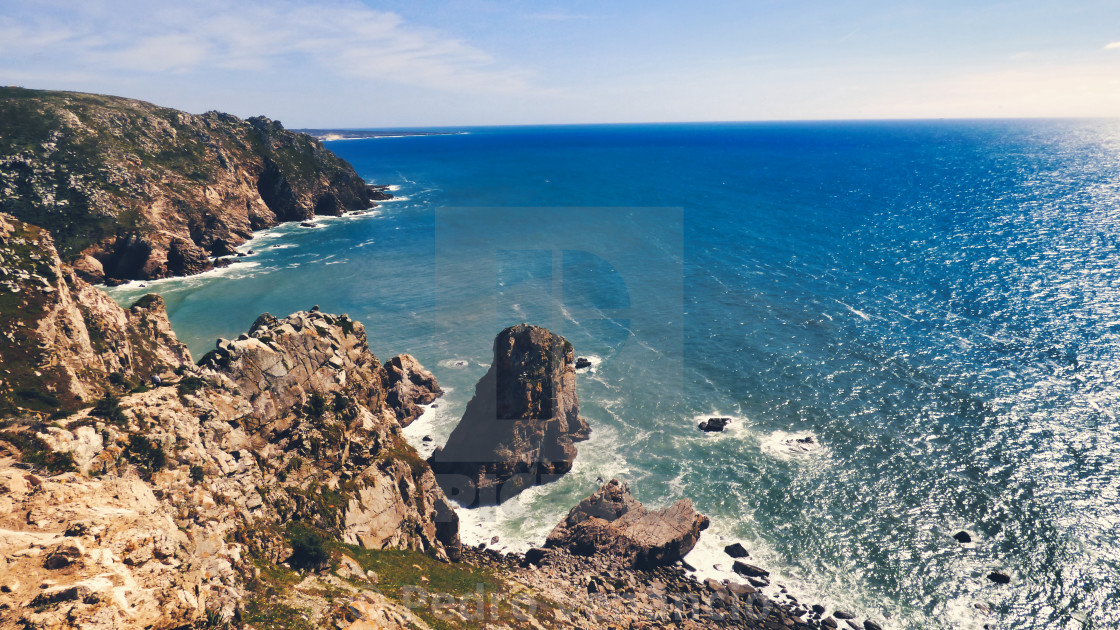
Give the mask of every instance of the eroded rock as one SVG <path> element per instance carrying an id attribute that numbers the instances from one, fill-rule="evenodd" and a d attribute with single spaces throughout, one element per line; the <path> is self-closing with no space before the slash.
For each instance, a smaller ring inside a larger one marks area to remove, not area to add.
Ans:
<path id="1" fill-rule="evenodd" d="M 695 545 L 702 531 L 708 527 L 709 521 L 707 517 L 697 513 L 688 499 L 683 499 L 664 509 L 656 511 L 649 511 L 631 495 L 627 485 L 616 480 L 611 480 L 571 510 L 566 518 L 553 529 L 545 543 L 545 547 L 562 548 L 578 555 L 608 555 L 636 568 L 646 568 L 668 565 L 681 560 Z"/>
<path id="2" fill-rule="evenodd" d="M 529 487 L 549 482 L 569 471 L 577 454 L 575 442 L 589 437 L 590 427 L 579 415 L 573 349 L 567 340 L 543 328 L 523 324 L 504 329 L 495 339 L 493 364 L 476 386 L 475 395 L 444 447 L 437 448 L 429 461 L 447 495 L 465 506 L 500 504 Z"/>

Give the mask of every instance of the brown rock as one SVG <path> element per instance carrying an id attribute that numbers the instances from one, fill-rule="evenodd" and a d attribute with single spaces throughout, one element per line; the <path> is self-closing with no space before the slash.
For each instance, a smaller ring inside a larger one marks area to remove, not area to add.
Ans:
<path id="1" fill-rule="evenodd" d="M 163 299 L 155 295 L 144 296 L 131 309 L 123 309 L 103 292 L 79 279 L 71 268 L 61 262 L 53 240 L 47 231 L 0 214 L 0 258 L 0 291 L 13 299 L 12 308 L 0 313 L 0 324 L 15 343 L 0 344 L 0 362 L 5 368 L 0 380 L 0 413 L 17 408 L 28 408 L 45 411 L 73 410 L 90 404 L 108 391 L 118 392 L 148 380 L 152 374 L 167 373 L 191 365 L 190 354 L 170 328 Z"/>
<path id="2" fill-rule="evenodd" d="M 138 101 L 102 95 L 0 88 L 0 108 L 7 128 L 20 128 L 26 140 L 0 151 L 0 190 L 22 191 L 18 194 L 0 195 L 0 210 L 29 221 L 50 220 L 65 260 L 74 261 L 80 274 L 90 281 L 140 279 L 195 273 L 210 268 L 209 257 L 227 256 L 255 230 L 283 222 L 370 208 L 374 199 L 392 196 L 373 189 L 346 163 L 311 136 L 286 130 L 277 122 L 261 116 L 245 120 L 217 112 L 194 115 Z"/>
<path id="3" fill-rule="evenodd" d="M 391 358 L 385 365 L 388 381 L 387 403 L 396 413 L 397 419 L 402 427 L 407 426 L 424 412 L 418 405 L 429 404 L 441 395 L 442 391 L 432 373 L 424 368 L 415 358 L 408 354 L 403 354 Z"/>
<path id="4" fill-rule="evenodd" d="M 453 499 L 466 506 L 499 504 L 531 486 L 550 482 L 570 469 L 578 451 L 572 443 L 589 437 L 590 428 L 579 415 L 573 349 L 567 340 L 543 328 L 522 324 L 502 330 L 495 340 L 493 364 L 476 386 L 476 393 L 444 447 L 438 448 L 429 461 L 446 493 Z"/>
<path id="5" fill-rule="evenodd" d="M 580 556 L 601 554 L 617 558 L 636 568 L 649 568 L 671 564 L 680 560 L 695 546 L 700 534 L 709 524 L 708 518 L 695 512 L 689 499 L 684 499 L 663 510 L 649 511 L 631 495 L 627 486 L 616 480 L 611 480 L 571 510 L 565 520 L 558 524 L 548 536 L 545 546 L 565 549 Z"/>

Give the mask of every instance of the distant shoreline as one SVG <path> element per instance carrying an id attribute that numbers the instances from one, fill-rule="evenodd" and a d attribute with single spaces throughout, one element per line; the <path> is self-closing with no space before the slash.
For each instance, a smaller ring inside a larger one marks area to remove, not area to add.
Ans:
<path id="1" fill-rule="evenodd" d="M 460 131 L 417 131 L 395 130 L 363 130 L 341 129 L 292 129 L 294 131 L 310 135 L 322 141 L 343 140 L 376 138 L 422 136 L 439 135 L 457 135 L 467 133 Z"/>

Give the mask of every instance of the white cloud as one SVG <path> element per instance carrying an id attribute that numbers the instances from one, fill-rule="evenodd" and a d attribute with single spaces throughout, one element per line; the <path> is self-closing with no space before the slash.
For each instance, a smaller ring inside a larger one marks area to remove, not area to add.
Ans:
<path id="1" fill-rule="evenodd" d="M 1120 41 L 1115 41 L 1117 42 L 1112 42 L 1105 45 L 1104 48 L 1106 50 L 1120 49 Z"/>
<path id="2" fill-rule="evenodd" d="M 374 10 L 352 0 L 330 0 L 314 3 L 304 0 L 251 0 L 235 3 L 202 0 L 188 3 L 95 0 L 49 11 L 33 7 L 12 11 L 0 19 L 0 54 L 12 68 L 41 67 L 45 72 L 72 73 L 79 70 L 114 77 L 151 73 L 208 73 L 219 71 L 325 72 L 344 77 L 379 80 L 455 92 L 516 92 L 530 89 L 529 73 L 507 66 L 473 45 L 436 31 L 407 24 L 398 14 Z"/>

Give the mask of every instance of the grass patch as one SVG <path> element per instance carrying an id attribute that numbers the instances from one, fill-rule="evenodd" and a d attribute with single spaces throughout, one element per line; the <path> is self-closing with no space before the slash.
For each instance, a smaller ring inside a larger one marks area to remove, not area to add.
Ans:
<path id="1" fill-rule="evenodd" d="M 492 595 L 504 595 L 509 593 L 509 586 L 490 569 L 454 563 L 450 564 L 441 563 L 423 552 L 399 550 L 373 550 L 332 540 L 326 547 L 334 554 L 345 554 L 354 558 L 365 571 L 371 570 L 378 574 L 377 589 L 387 597 L 409 607 L 412 612 L 437 630 L 455 630 L 481 627 L 484 623 L 470 618 L 465 622 L 442 611 L 435 611 L 428 594 L 438 594 L 446 602 L 449 598 L 469 602 L 481 591 L 487 599 Z M 487 621 L 500 622 L 507 627 L 528 628 L 529 623 L 513 618 L 507 606 L 495 619 L 492 612 Z"/>
<path id="2" fill-rule="evenodd" d="M 153 443 L 145 436 L 138 434 L 132 434 L 129 439 L 129 444 L 127 450 L 129 461 L 141 469 L 144 477 L 149 477 L 153 473 L 163 469 L 166 465 L 167 459 L 166 454 L 161 447 Z"/>
<path id="3" fill-rule="evenodd" d="M 58 473 L 76 470 L 74 461 L 70 453 L 58 452 L 51 449 L 47 443 L 36 435 L 23 431 L 6 431 L 0 433 L 0 439 L 10 443 L 21 451 L 20 460 L 25 463 L 32 464 L 53 473 Z"/>
<path id="4" fill-rule="evenodd" d="M 195 393 L 207 386 L 208 382 L 203 378 L 191 375 L 182 378 L 177 386 L 177 391 L 180 396 L 182 396 Z"/>
<path id="5" fill-rule="evenodd" d="M 128 423 L 128 418 L 123 412 L 119 398 L 107 394 L 98 401 L 90 412 L 90 415 L 102 418 L 115 425 L 121 427 L 127 427 Z"/>

